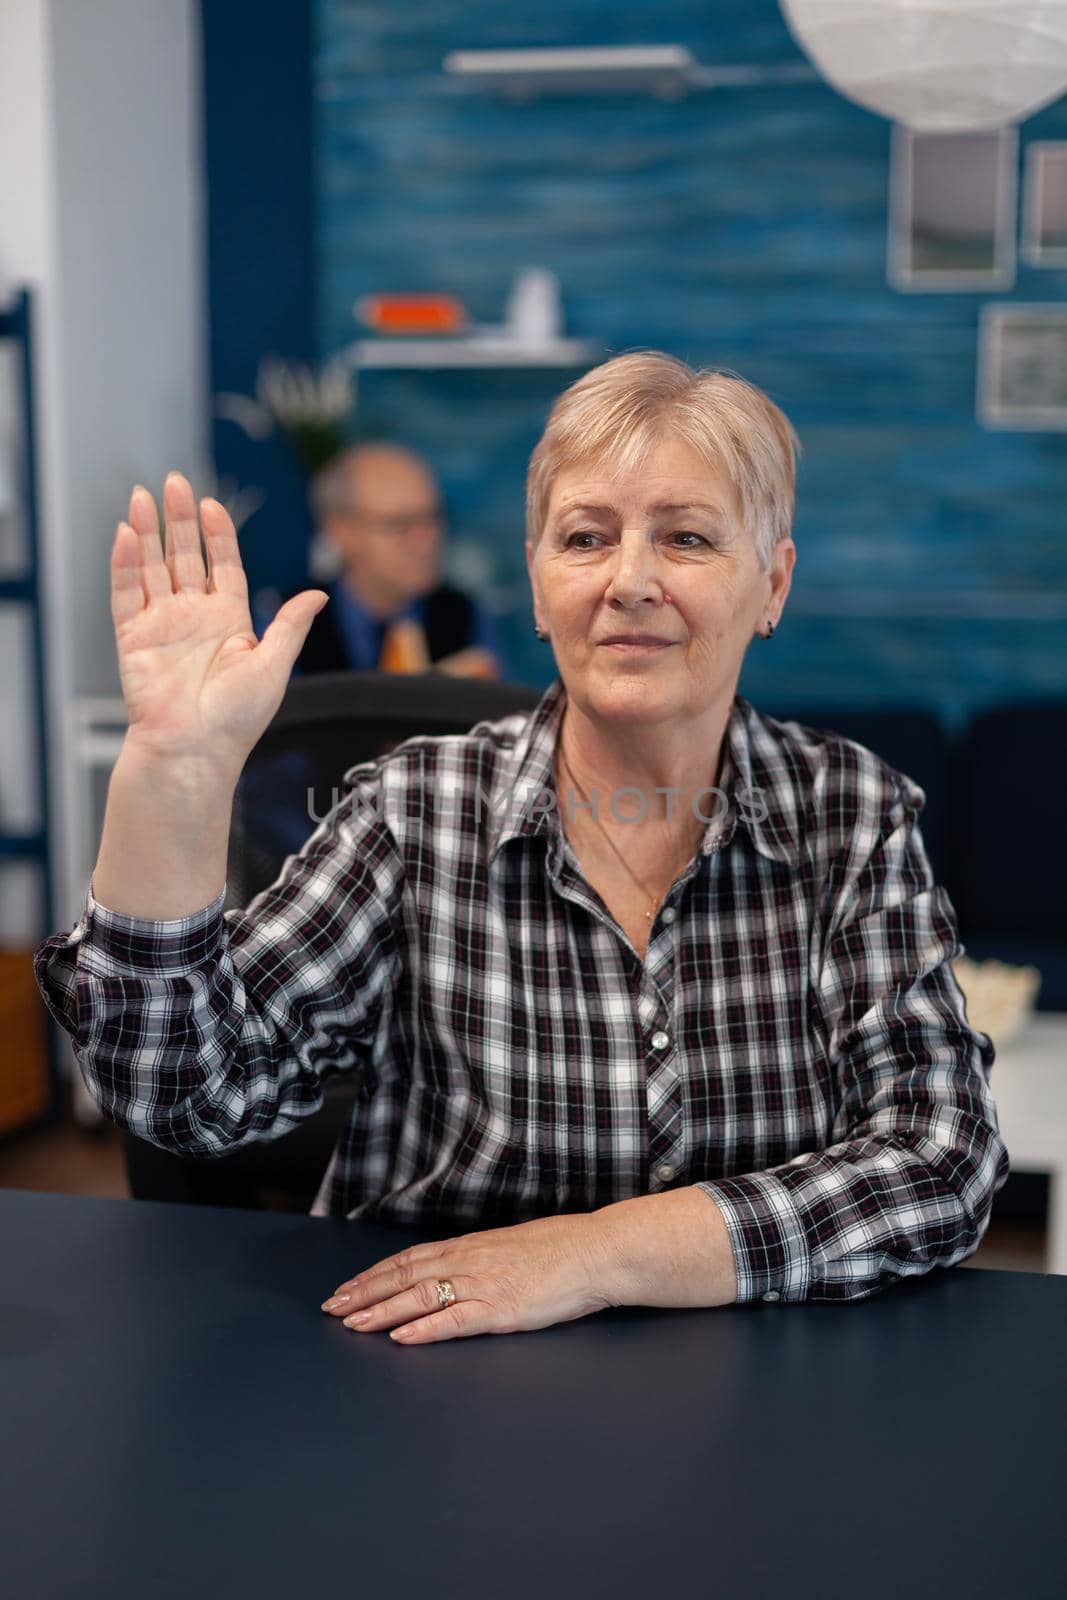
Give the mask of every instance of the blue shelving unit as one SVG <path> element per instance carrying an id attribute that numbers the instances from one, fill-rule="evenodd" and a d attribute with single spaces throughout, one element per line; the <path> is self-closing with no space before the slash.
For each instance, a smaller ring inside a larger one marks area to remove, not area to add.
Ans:
<path id="1" fill-rule="evenodd" d="M 32 294 L 22 288 L 0 312 L 0 339 L 12 340 L 19 346 L 17 380 L 23 420 L 21 485 L 24 498 L 26 566 L 18 575 L 0 576 L 0 604 L 19 603 L 29 607 L 31 626 L 31 671 L 34 700 L 34 748 L 42 821 L 37 829 L 18 831 L 4 830 L 0 818 L 0 862 L 27 860 L 39 865 L 40 938 L 54 931 L 52 868 L 48 829 L 49 783 L 44 653 L 45 647 L 38 522 L 37 465 L 34 427 Z M 51 1092 L 49 1120 L 57 1118 L 61 1107 L 60 1082 L 54 1023 L 49 1019 L 46 1033 Z"/>

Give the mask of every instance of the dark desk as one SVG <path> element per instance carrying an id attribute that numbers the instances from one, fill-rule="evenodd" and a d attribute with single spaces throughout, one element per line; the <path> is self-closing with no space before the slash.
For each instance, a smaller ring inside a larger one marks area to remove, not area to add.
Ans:
<path id="1" fill-rule="evenodd" d="M 318 1308 L 339 1280 L 424 1236 L 301 1216 L 0 1191 L 0 1452 L 0 1589 L 13 1600 L 287 1598 L 309 1592 L 399 1600 L 628 1596 L 643 1600 L 835 1597 L 1041 1600 L 1067 1592 L 1064 1541 L 1067 1279 L 961 1269 L 903 1283 L 878 1298 L 848 1306 L 768 1304 L 708 1310 L 621 1309 L 535 1333 L 495 1335 L 404 1349 L 383 1335 L 352 1334 Z"/>

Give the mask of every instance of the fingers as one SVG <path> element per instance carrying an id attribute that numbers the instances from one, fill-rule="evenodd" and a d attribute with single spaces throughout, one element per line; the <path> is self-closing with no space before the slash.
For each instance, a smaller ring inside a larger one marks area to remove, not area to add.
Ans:
<path id="1" fill-rule="evenodd" d="M 160 540 L 156 501 L 141 484 L 130 493 L 129 524 L 120 523 L 112 558 L 113 594 L 117 583 L 122 598 L 113 598 L 113 612 L 117 602 L 121 618 L 135 613 L 133 576 L 134 571 L 145 599 L 164 597 L 176 592 L 222 592 L 248 600 L 247 583 L 237 544 L 236 529 L 227 511 L 216 499 L 201 500 L 201 518 L 211 574 L 206 573 L 201 553 L 200 526 L 191 486 L 181 473 L 171 472 L 163 484 L 167 539 L 166 558 Z M 136 536 L 136 545 L 130 541 L 129 532 Z"/>
<path id="2" fill-rule="evenodd" d="M 240 556 L 236 530 L 230 515 L 219 501 L 212 498 L 203 498 L 200 503 L 200 517 L 209 564 L 208 591 L 230 594 L 247 602 L 248 589 L 246 576 Z"/>
<path id="3" fill-rule="evenodd" d="M 170 472 L 165 480 L 163 494 L 166 537 L 166 562 L 175 592 L 206 592 L 206 572 L 201 552 L 200 533 L 195 500 L 188 480 L 179 472 Z"/>
<path id="4" fill-rule="evenodd" d="M 456 1293 L 457 1300 L 449 1307 L 442 1307 L 433 1281 L 426 1279 L 407 1289 L 374 1301 L 366 1295 L 352 1294 L 347 1304 L 338 1304 L 338 1296 L 321 1307 L 340 1319 L 345 1327 L 361 1332 L 376 1332 L 392 1330 L 398 1335 L 405 1331 L 399 1326 L 414 1319 L 413 1327 L 423 1341 L 467 1335 L 477 1332 L 503 1330 L 504 1323 L 478 1294 L 479 1286 L 475 1279 L 451 1276 L 450 1280 Z"/>
<path id="5" fill-rule="evenodd" d="M 409 1247 L 339 1285 L 320 1309 L 348 1317 L 367 1309 L 391 1305 L 409 1295 L 409 1312 L 440 1310 L 434 1283 L 438 1276 L 449 1278 L 459 1295 L 460 1282 L 449 1269 L 441 1248 L 450 1241 L 437 1240 Z M 473 1281 L 463 1279 L 468 1294 L 473 1294 Z M 399 1315 L 410 1314 L 402 1308 Z"/>
<path id="6" fill-rule="evenodd" d="M 111 555 L 111 614 L 116 627 L 138 614 L 146 605 L 146 596 L 142 583 L 138 534 L 126 522 L 119 522 Z"/>
<path id="7" fill-rule="evenodd" d="M 263 636 L 258 648 L 272 666 L 284 666 L 286 672 L 290 672 L 301 650 L 315 616 L 329 600 L 328 594 L 320 590 L 306 590 L 293 597 L 279 609 Z"/>
<path id="8" fill-rule="evenodd" d="M 164 561 L 159 535 L 156 504 L 152 495 L 142 485 L 137 485 L 131 493 L 129 508 L 129 522 L 136 536 L 141 583 L 146 600 L 171 594 L 172 590 L 171 578 Z"/>

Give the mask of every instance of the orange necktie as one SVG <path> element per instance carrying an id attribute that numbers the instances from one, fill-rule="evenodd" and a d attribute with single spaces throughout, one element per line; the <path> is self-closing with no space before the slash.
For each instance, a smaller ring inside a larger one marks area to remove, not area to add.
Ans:
<path id="1" fill-rule="evenodd" d="M 409 618 L 391 624 L 386 631 L 377 667 L 377 671 L 389 673 L 415 673 L 427 671 L 431 665 L 426 635 L 421 625 Z"/>

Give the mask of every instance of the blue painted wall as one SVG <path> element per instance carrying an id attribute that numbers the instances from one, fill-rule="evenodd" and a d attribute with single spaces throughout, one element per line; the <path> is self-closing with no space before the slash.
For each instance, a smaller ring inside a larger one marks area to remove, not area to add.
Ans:
<path id="1" fill-rule="evenodd" d="M 207 181 L 207 255 L 211 391 L 252 395 L 261 357 L 267 353 L 307 361 L 315 355 L 314 305 L 318 275 L 314 258 L 315 232 L 312 221 L 311 0 L 267 0 L 258 7 L 251 33 L 247 0 L 201 0 L 201 28 L 204 99 L 204 146 Z M 307 545 L 312 532 L 303 479 L 283 441 L 276 434 L 264 441 L 253 440 L 233 421 L 216 417 L 213 423 L 213 454 L 220 481 L 261 492 L 266 502 L 240 529 L 242 555 L 252 590 L 295 587 L 304 581 Z"/>
<path id="2" fill-rule="evenodd" d="M 513 274 L 525 264 L 546 264 L 561 276 L 568 333 L 600 341 L 606 353 L 656 346 L 697 364 L 729 367 L 764 387 L 792 418 L 804 443 L 795 534 L 799 553 L 792 595 L 774 640 L 751 646 L 741 690 L 769 709 L 819 700 L 923 703 L 952 725 L 982 705 L 1067 694 L 1067 434 L 987 432 L 974 419 L 976 328 L 984 294 L 900 294 L 885 279 L 889 125 L 820 83 L 709 90 L 672 104 L 638 94 L 511 105 L 454 89 L 439 68 L 447 51 L 465 46 L 684 43 L 704 65 L 801 61 L 774 0 L 680 0 L 608 5 L 601 0 L 545 0 L 536 8 L 427 0 L 409 6 L 312 0 L 313 241 L 316 349 L 326 357 L 360 334 L 351 309 L 359 294 L 382 289 L 456 291 L 478 321 L 500 321 Z M 553 397 L 576 373 L 361 373 L 359 403 L 364 423 L 403 434 L 425 450 L 443 479 L 456 535 L 489 553 L 491 596 L 504 611 L 514 677 L 544 685 L 553 673 L 549 652 L 534 641 L 523 550 L 523 471 Z M 996 300 L 1061 300 L 1067 273 L 1020 267 L 1016 288 Z M 1063 101 L 1024 124 L 1021 138 L 1067 138 L 1067 105 Z"/>

